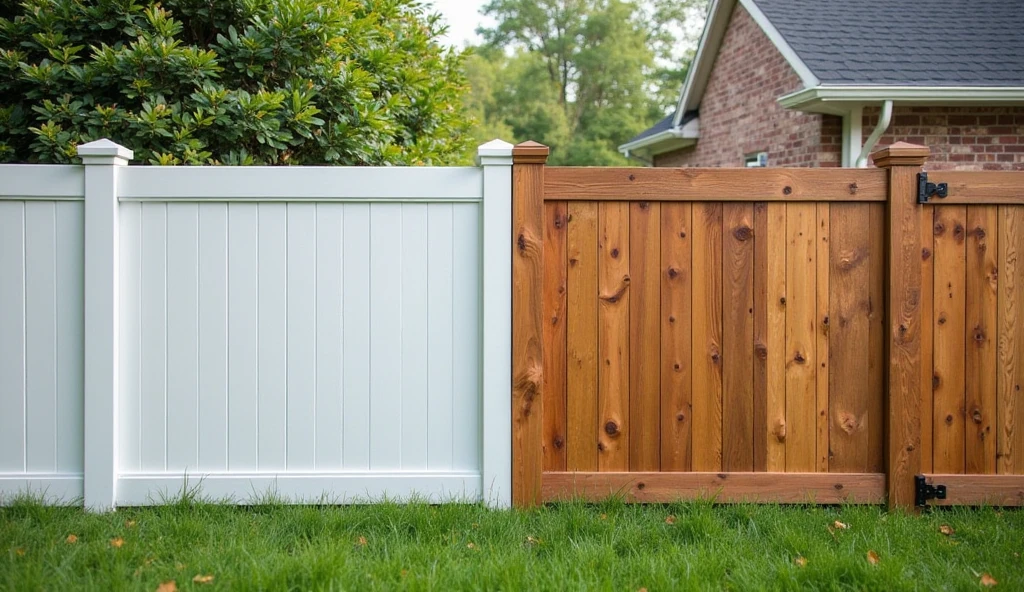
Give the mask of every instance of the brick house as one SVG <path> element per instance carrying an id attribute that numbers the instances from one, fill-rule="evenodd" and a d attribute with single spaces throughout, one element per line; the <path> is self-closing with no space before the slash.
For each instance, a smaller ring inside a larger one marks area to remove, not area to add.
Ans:
<path id="1" fill-rule="evenodd" d="M 900 140 L 927 145 L 933 150 L 928 169 L 1024 170 L 1024 7 L 1019 0 L 882 0 L 712 0 L 705 28 L 675 112 L 618 148 L 625 155 L 654 166 L 865 166 L 870 148 Z"/>

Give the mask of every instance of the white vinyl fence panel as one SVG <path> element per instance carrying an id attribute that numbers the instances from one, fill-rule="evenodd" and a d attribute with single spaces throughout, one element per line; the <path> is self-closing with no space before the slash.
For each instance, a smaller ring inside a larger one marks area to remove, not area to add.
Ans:
<path id="1" fill-rule="evenodd" d="M 61 500 L 84 495 L 88 508 L 157 503 L 191 486 L 208 496 L 245 502 L 269 493 L 292 501 L 389 498 L 478 499 L 507 506 L 511 484 L 509 384 L 492 380 L 509 375 L 511 294 L 484 291 L 484 270 L 505 270 L 510 229 L 484 237 L 483 227 L 504 225 L 510 213 L 511 147 L 498 141 L 481 148 L 481 168 L 124 167 L 126 150 L 104 141 L 83 147 L 86 166 L 0 166 L 0 497 L 33 490 Z M 88 220 L 104 225 L 114 215 L 114 237 L 89 233 Z M 484 359 L 498 360 L 487 386 Z M 113 303 L 113 327 L 104 324 Z M 86 332 L 84 316 L 99 329 Z"/>

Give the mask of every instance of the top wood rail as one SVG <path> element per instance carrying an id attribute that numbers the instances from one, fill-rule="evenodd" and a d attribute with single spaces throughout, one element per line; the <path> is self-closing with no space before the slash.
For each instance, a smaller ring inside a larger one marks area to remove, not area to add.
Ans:
<path id="1" fill-rule="evenodd" d="M 1024 205 L 1024 171 L 929 171 L 928 176 L 928 183 L 947 183 L 949 195 L 945 198 L 932 198 L 928 203 L 935 205 L 952 205 L 1011 204 Z"/>
<path id="2" fill-rule="evenodd" d="M 887 198 L 887 172 L 881 169 L 743 168 L 624 168 L 602 167 L 546 167 L 544 183 L 545 200 L 707 201 L 778 201 L 809 202 L 832 201 L 859 202 L 884 202 Z"/>

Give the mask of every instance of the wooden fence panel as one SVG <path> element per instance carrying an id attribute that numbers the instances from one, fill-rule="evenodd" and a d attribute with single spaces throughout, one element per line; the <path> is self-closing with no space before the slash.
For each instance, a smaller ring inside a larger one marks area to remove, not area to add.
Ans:
<path id="1" fill-rule="evenodd" d="M 661 205 L 661 338 L 661 415 L 662 419 L 661 440 L 661 471 L 688 471 L 691 467 L 692 393 L 691 316 L 693 277 L 691 265 L 692 238 L 691 203 L 666 202 Z"/>
<path id="2" fill-rule="evenodd" d="M 543 405 L 543 432 L 544 470 L 549 471 L 565 470 L 566 466 L 566 354 L 567 244 L 567 202 L 546 202 L 545 206 L 544 225 L 544 281 L 542 287 L 543 313 L 544 368 L 542 393 Z"/>
<path id="3" fill-rule="evenodd" d="M 723 263 L 722 346 L 723 388 L 722 414 L 723 471 L 752 471 L 754 464 L 754 417 L 753 384 L 754 345 L 753 338 L 754 276 L 754 246 L 753 205 L 748 203 L 723 203 L 722 256 Z"/>
<path id="4" fill-rule="evenodd" d="M 704 203 L 693 206 L 693 246 L 692 263 L 694 280 L 691 312 L 693 369 L 693 425 L 692 430 L 693 452 L 692 469 L 698 471 L 722 471 L 722 354 L 721 350 L 722 310 L 722 204 Z"/>
<path id="5" fill-rule="evenodd" d="M 998 473 L 1024 475 L 1024 399 L 1021 395 L 1024 384 L 1024 207 L 1014 206 L 999 206 L 998 294 L 997 299 L 999 323 L 998 331 L 997 388 L 998 393 L 997 436 Z"/>
<path id="6" fill-rule="evenodd" d="M 942 473 L 963 473 L 965 468 L 964 449 L 964 423 L 965 383 L 964 374 L 965 352 L 965 294 L 966 252 L 965 248 L 966 208 L 962 206 L 941 206 L 934 209 L 935 247 L 933 313 L 933 378 L 934 386 L 933 429 L 933 470 Z"/>
<path id="7" fill-rule="evenodd" d="M 629 357 L 629 468 L 634 471 L 656 471 L 660 469 L 661 389 L 661 343 L 660 335 L 661 275 L 660 271 L 661 245 L 661 203 L 634 202 L 629 204 Z"/>
<path id="8" fill-rule="evenodd" d="M 597 431 L 599 426 L 598 369 L 598 331 L 599 317 L 598 282 L 598 206 L 592 202 L 571 202 L 568 207 L 567 242 L 567 292 L 568 296 L 567 329 L 567 469 L 573 471 L 596 471 L 598 467 Z"/>
<path id="9" fill-rule="evenodd" d="M 622 471 L 629 469 L 629 349 L 630 345 L 629 332 L 630 279 L 629 274 L 629 204 L 624 202 L 607 202 L 598 205 L 599 247 L 598 269 L 600 294 L 598 336 L 599 370 L 598 379 L 601 431 L 598 438 L 599 470 Z"/>
<path id="10" fill-rule="evenodd" d="M 966 354 L 965 383 L 966 390 L 965 455 L 965 472 L 971 474 L 988 474 L 996 472 L 996 435 L 995 431 L 996 397 L 996 339 L 998 229 L 997 206 L 969 206 L 967 210 L 966 296 L 965 343 Z"/>

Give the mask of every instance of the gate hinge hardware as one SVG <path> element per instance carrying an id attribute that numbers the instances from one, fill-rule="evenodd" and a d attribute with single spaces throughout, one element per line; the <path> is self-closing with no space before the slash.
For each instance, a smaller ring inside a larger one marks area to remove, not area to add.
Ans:
<path id="1" fill-rule="evenodd" d="M 931 499 L 938 499 L 942 500 L 946 499 L 946 486 L 940 484 L 930 485 L 926 482 L 926 478 L 922 475 L 915 475 L 915 506 L 923 508 L 927 506 L 927 501 Z"/>
<path id="2" fill-rule="evenodd" d="M 928 182 L 928 177 L 926 172 L 920 172 L 918 175 L 918 197 L 917 202 L 920 204 L 927 204 L 930 198 L 934 196 L 940 198 L 945 198 L 948 194 L 948 187 L 947 183 L 939 183 L 937 184 Z"/>

